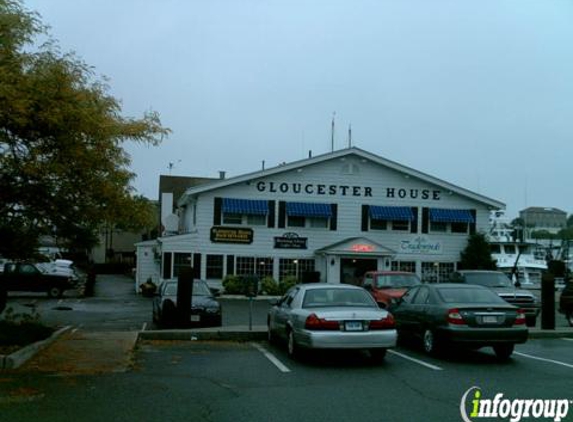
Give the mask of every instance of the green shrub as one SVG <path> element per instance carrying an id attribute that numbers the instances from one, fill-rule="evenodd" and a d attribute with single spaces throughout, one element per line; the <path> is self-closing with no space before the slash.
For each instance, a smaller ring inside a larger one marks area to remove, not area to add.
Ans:
<path id="1" fill-rule="evenodd" d="M 297 277 L 293 276 L 288 276 L 279 282 L 279 295 L 283 295 L 289 289 L 293 286 L 299 283 Z"/>
<path id="2" fill-rule="evenodd" d="M 222 282 L 223 287 L 226 294 L 244 294 L 244 287 L 240 276 L 232 275 L 226 275 Z"/>
<path id="3" fill-rule="evenodd" d="M 281 295 L 281 289 L 280 284 L 275 281 L 272 277 L 266 277 L 262 280 L 260 288 L 263 294 L 270 295 Z"/>
<path id="4" fill-rule="evenodd" d="M 54 331 L 51 327 L 47 327 L 39 321 L 39 315 L 36 313 L 29 314 L 21 313 L 23 314 L 14 313 L 12 309 L 8 308 L 4 315 L 5 319 L 0 321 L 0 346 L 24 346 L 48 338 Z"/>

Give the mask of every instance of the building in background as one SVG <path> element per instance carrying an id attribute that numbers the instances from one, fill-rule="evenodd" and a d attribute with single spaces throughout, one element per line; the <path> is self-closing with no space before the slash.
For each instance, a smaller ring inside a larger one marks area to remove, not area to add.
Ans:
<path id="1" fill-rule="evenodd" d="M 533 231 L 546 231 L 553 234 L 557 234 L 561 230 L 566 228 L 567 224 L 567 213 L 559 209 L 550 207 L 529 207 L 519 212 L 519 216 L 528 230 Z"/>
<path id="2" fill-rule="evenodd" d="M 227 274 L 268 276 L 278 280 L 293 275 L 302 280 L 306 274 L 316 274 L 321 282 L 340 283 L 354 283 L 368 270 L 399 270 L 416 272 L 425 282 L 444 281 L 455 270 L 470 233 L 488 231 L 490 211 L 505 208 L 503 203 L 357 148 L 353 147 L 231 178 L 209 179 L 188 187 L 182 194 L 161 190 L 163 236 L 156 240 L 137 244 L 138 265 L 136 279 L 136 288 L 150 277 L 154 282 L 175 278 L 182 267 L 193 266 L 200 277 L 216 286 Z M 171 208 L 171 198 L 177 199 L 177 209 Z"/>

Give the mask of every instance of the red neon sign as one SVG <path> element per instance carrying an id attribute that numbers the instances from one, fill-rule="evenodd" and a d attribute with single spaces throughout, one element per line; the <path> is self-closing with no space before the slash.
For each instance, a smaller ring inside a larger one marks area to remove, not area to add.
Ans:
<path id="1" fill-rule="evenodd" d="M 371 245 L 361 244 L 356 244 L 351 246 L 351 250 L 355 252 L 370 252 L 374 251 L 375 247 Z"/>

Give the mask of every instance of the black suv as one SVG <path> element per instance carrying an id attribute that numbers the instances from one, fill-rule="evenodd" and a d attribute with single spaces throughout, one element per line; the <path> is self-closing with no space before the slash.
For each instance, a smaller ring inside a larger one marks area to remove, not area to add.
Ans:
<path id="1" fill-rule="evenodd" d="M 573 327 L 573 279 L 569 279 L 561 293 L 559 304 L 559 311 L 564 314 L 569 324 L 569 325 Z"/>
<path id="2" fill-rule="evenodd" d="M 525 311 L 526 319 L 526 323 L 528 327 L 534 327 L 541 307 L 540 302 L 532 292 L 515 287 L 511 280 L 502 272 L 498 271 L 476 270 L 460 270 L 451 274 L 451 281 L 485 286 L 492 289 L 503 299 L 507 302 Z"/>

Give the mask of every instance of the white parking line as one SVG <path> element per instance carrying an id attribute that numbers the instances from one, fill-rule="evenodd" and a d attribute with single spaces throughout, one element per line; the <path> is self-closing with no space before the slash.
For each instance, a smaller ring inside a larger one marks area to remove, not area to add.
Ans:
<path id="1" fill-rule="evenodd" d="M 431 369 L 434 370 L 442 370 L 444 369 L 438 366 L 434 365 L 433 365 L 418 359 L 409 356 L 394 350 L 388 350 L 388 353 L 390 353 L 398 356 L 410 361 L 414 362 Z"/>
<path id="2" fill-rule="evenodd" d="M 519 352 L 514 352 L 514 354 L 524 357 L 532 359 L 546 362 L 551 363 L 555 363 L 553 364 L 564 366 L 573 369 L 573 365 L 571 364 L 566 363 L 550 359 L 543 358 L 523 353 Z"/>
<path id="3" fill-rule="evenodd" d="M 569 341 L 573 341 L 573 338 L 560 338 L 563 340 Z"/>
<path id="4" fill-rule="evenodd" d="M 278 368 L 281 372 L 286 373 L 291 372 L 289 368 L 288 368 L 279 360 L 273 354 L 268 351 L 262 346 L 259 344 L 255 343 L 251 343 L 253 347 L 257 349 Z"/>

